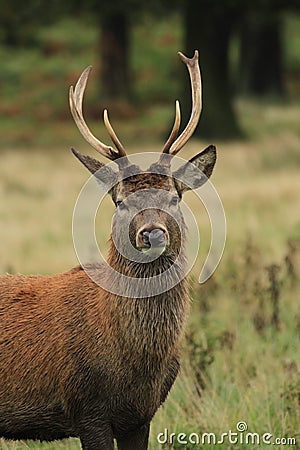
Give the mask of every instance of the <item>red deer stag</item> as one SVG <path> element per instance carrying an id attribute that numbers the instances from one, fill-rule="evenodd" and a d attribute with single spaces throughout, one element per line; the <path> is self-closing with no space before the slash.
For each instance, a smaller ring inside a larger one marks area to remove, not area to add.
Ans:
<path id="1" fill-rule="evenodd" d="M 117 170 L 73 149 L 75 155 L 97 179 L 98 173 L 104 173 L 103 178 L 96 180 L 105 185 L 113 182 L 109 192 L 116 207 L 113 225 L 117 242 L 111 238 L 108 264 L 120 274 L 125 274 L 128 279 L 147 279 L 173 267 L 168 276 L 176 280 L 167 292 L 141 297 L 125 294 L 120 296 L 96 284 L 81 266 L 61 274 L 49 276 L 4 275 L 0 277 L 0 436 L 11 440 L 26 439 L 50 441 L 73 437 L 80 438 L 83 450 L 113 450 L 115 438 L 119 450 L 147 450 L 150 423 L 157 410 L 167 397 L 179 370 L 179 344 L 189 307 L 189 301 L 186 278 L 181 276 L 185 265 L 184 252 L 178 260 L 179 248 L 185 240 L 185 225 L 179 202 L 184 191 L 198 187 L 211 175 L 216 159 L 216 147 L 210 146 L 189 161 L 206 175 L 199 178 L 190 173 L 188 185 L 178 180 L 178 174 L 184 174 L 188 163 L 179 168 L 176 175 L 171 172 L 170 159 L 184 146 L 195 130 L 201 113 L 201 80 L 197 52 L 191 60 L 179 52 L 180 59 L 186 64 L 190 75 L 192 91 L 192 113 L 187 126 L 179 136 L 180 110 L 177 101 L 174 126 L 157 163 L 152 165 L 150 173 L 137 168 L 132 175 L 132 166 L 108 119 L 107 110 L 104 111 L 104 121 L 115 148 L 106 145 L 93 136 L 82 115 L 82 102 L 90 68 L 83 72 L 75 87 L 70 89 L 70 107 L 75 122 L 85 139 L 102 155 L 114 161 Z M 149 250 L 158 257 L 132 261 L 122 251 L 123 222 L 135 205 L 133 195 L 147 195 L 142 201 L 147 203 L 147 197 L 156 196 L 155 205 L 133 215 L 128 234 L 132 246 L 137 253 L 146 254 Z M 106 266 L 95 265 L 91 270 L 108 285 Z M 168 194 L 161 198 L 157 194 L 160 190 Z"/>

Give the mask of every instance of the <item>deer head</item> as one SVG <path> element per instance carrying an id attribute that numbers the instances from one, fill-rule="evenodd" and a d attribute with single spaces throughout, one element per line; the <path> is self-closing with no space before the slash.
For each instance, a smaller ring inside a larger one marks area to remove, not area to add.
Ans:
<path id="1" fill-rule="evenodd" d="M 211 175 L 216 159 L 216 148 L 211 145 L 174 172 L 171 168 L 172 158 L 187 142 L 192 135 L 198 123 L 202 109 L 201 92 L 201 79 L 198 61 L 198 52 L 195 51 L 194 57 L 190 59 L 179 52 L 180 59 L 186 64 L 190 75 L 192 94 L 192 111 L 189 121 L 182 133 L 178 136 L 180 124 L 180 106 L 177 100 L 174 126 L 157 162 L 151 165 L 148 170 L 144 171 L 130 162 L 122 145 L 110 123 L 107 110 L 104 110 L 104 123 L 115 147 L 109 146 L 98 140 L 90 131 L 83 117 L 82 108 L 83 97 L 91 67 L 86 68 L 80 77 L 74 89 L 70 87 L 70 107 L 74 120 L 83 136 L 99 153 L 116 163 L 116 169 L 89 156 L 84 156 L 72 148 L 74 154 L 109 192 L 116 207 L 113 221 L 112 232 L 114 239 L 112 246 L 118 253 L 135 262 L 150 262 L 160 257 L 174 260 L 178 255 L 180 244 L 184 240 L 185 228 L 184 222 L 180 208 L 180 201 L 184 192 L 190 189 L 195 189 L 202 185 Z"/>

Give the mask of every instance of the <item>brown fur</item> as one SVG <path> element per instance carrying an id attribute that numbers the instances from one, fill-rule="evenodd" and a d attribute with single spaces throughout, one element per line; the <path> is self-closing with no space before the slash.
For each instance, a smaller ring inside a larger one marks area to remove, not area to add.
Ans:
<path id="1" fill-rule="evenodd" d="M 185 279 L 168 291 L 157 296 L 138 299 L 118 296 L 105 291 L 90 279 L 80 266 L 65 273 L 52 276 L 39 276 L 5 275 L 0 277 L 0 435 L 9 439 L 26 439 L 53 440 L 73 436 L 80 437 L 84 449 L 113 449 L 113 438 L 117 438 L 119 450 L 145 450 L 147 446 L 150 421 L 158 408 L 164 401 L 175 379 L 179 369 L 178 347 L 189 307 L 187 288 Z M 168 215 L 154 209 L 147 221 L 163 223 L 169 230 L 170 244 L 163 255 L 153 262 L 145 264 L 130 262 L 118 253 L 111 239 L 109 263 L 120 272 L 130 277 L 147 277 L 155 275 L 172 266 L 181 237 Z M 114 200 L 121 196 L 123 202 L 130 193 L 155 187 L 167 189 L 171 194 L 181 195 L 175 182 L 169 177 L 140 174 L 134 179 L 119 183 L 111 193 Z M 107 277 L 106 269 L 101 266 L 90 266 L 99 279 Z M 171 275 L 177 277 L 184 268 L 185 260 L 183 256 Z M 146 220 L 141 212 L 133 225 L 138 229 Z M 120 226 L 116 210 L 115 226 Z M 179 209 L 178 220 L 183 220 Z"/>

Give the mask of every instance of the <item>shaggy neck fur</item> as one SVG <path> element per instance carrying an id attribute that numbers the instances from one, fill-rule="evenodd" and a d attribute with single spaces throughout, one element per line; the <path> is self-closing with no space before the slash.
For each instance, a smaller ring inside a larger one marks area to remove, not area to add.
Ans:
<path id="1" fill-rule="evenodd" d="M 189 303 L 186 279 L 182 275 L 186 263 L 184 255 L 174 264 L 174 255 L 162 255 L 153 262 L 141 264 L 129 261 L 118 252 L 111 240 L 108 262 L 115 270 L 129 277 L 138 278 L 152 277 L 170 269 L 170 277 L 177 281 L 182 278 L 175 286 L 167 291 L 155 296 L 140 298 L 121 297 L 116 295 L 108 294 L 112 315 L 116 327 L 116 318 L 119 317 L 118 328 L 119 343 L 126 346 L 121 349 L 125 358 L 128 349 L 128 358 L 132 358 L 132 350 L 141 356 L 141 365 L 153 366 L 155 358 L 158 365 L 176 350 L 182 333 L 189 307 Z M 130 279 L 124 287 L 125 292 L 130 293 Z"/>

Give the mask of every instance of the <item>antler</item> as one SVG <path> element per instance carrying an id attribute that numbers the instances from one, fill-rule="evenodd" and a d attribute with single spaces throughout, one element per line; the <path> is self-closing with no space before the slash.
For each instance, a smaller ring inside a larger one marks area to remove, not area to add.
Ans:
<path id="1" fill-rule="evenodd" d="M 71 112 L 75 122 L 79 130 L 87 142 L 101 154 L 109 159 L 114 160 L 126 156 L 126 153 L 123 146 L 116 135 L 109 120 L 107 110 L 104 110 L 104 122 L 107 130 L 112 140 L 116 147 L 116 149 L 101 142 L 92 134 L 83 117 L 82 106 L 83 98 L 89 74 L 93 66 L 88 66 L 83 72 L 77 82 L 74 91 L 73 86 L 70 87 L 69 98 Z"/>
<path id="2" fill-rule="evenodd" d="M 196 50 L 193 58 L 189 59 L 179 51 L 178 55 L 186 65 L 190 76 L 192 92 L 192 112 L 188 123 L 182 133 L 177 138 L 180 125 L 181 116 L 179 103 L 177 100 L 175 105 L 176 111 L 174 124 L 169 137 L 163 148 L 162 153 L 166 154 L 175 155 L 186 143 L 192 135 L 198 123 L 200 116 L 202 107 L 201 88 L 201 78 L 198 60 L 198 51 Z M 104 122 L 107 130 L 112 140 L 116 147 L 116 149 L 101 142 L 92 134 L 83 117 L 82 108 L 83 97 L 85 90 L 89 74 L 92 68 L 91 65 L 84 70 L 76 84 L 75 89 L 71 85 L 69 99 L 71 112 L 75 122 L 79 130 L 87 142 L 97 150 L 101 154 L 109 159 L 114 160 L 126 156 L 125 150 L 118 138 L 109 120 L 107 109 L 104 110 Z"/>
<path id="3" fill-rule="evenodd" d="M 198 52 L 196 49 L 193 58 L 189 59 L 180 52 L 178 54 L 181 59 L 186 65 L 188 69 L 190 77 L 192 93 L 192 112 L 188 123 L 182 133 L 177 137 L 180 124 L 180 116 L 179 101 L 176 102 L 176 115 L 174 125 L 170 135 L 164 147 L 162 152 L 167 154 L 174 155 L 185 145 L 194 132 L 199 120 L 202 108 L 202 95 L 201 76 L 198 61 Z"/>
<path id="4" fill-rule="evenodd" d="M 169 150 L 172 144 L 175 140 L 177 137 L 180 125 L 181 119 L 180 105 L 178 100 L 176 100 L 175 105 L 175 119 L 173 127 L 169 137 L 164 146 L 162 152 L 165 153 L 169 153 Z"/>

